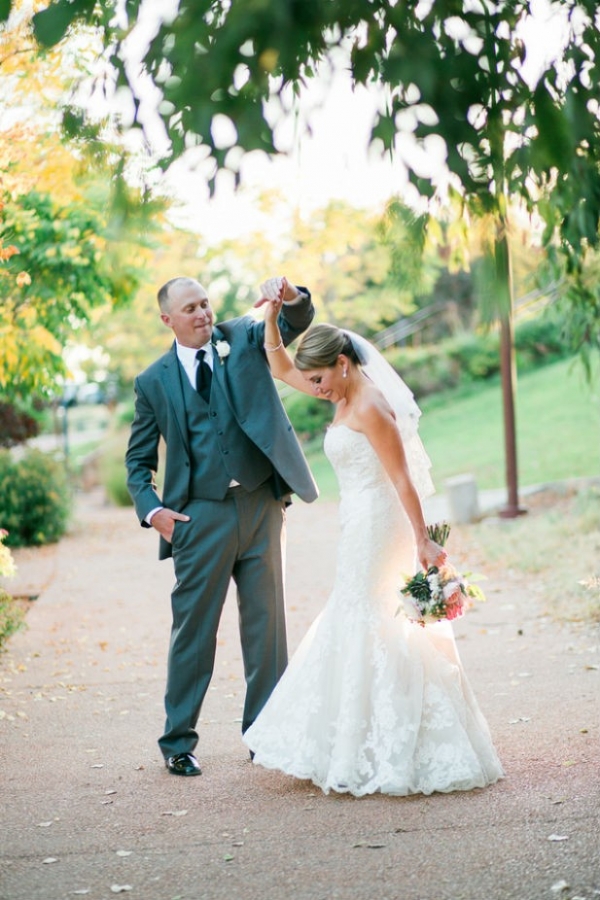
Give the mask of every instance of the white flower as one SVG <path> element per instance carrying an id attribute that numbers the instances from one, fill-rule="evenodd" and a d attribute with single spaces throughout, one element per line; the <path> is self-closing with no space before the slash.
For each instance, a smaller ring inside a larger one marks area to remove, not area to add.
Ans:
<path id="1" fill-rule="evenodd" d="M 427 581 L 429 584 L 432 596 L 436 598 L 440 595 L 441 587 L 439 577 L 437 573 L 432 572 L 427 575 Z"/>
<path id="2" fill-rule="evenodd" d="M 227 341 L 223 340 L 218 340 L 215 344 L 215 349 L 220 360 L 221 364 L 223 364 L 224 359 L 230 355 L 231 349 L 230 345 Z"/>

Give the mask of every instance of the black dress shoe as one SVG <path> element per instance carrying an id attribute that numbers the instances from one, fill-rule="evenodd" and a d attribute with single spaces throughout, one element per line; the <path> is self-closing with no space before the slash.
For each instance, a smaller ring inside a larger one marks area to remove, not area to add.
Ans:
<path id="1" fill-rule="evenodd" d="M 165 764 L 170 773 L 178 775 L 189 776 L 194 776 L 201 775 L 201 769 L 195 757 L 192 753 L 181 753 L 166 759 Z"/>

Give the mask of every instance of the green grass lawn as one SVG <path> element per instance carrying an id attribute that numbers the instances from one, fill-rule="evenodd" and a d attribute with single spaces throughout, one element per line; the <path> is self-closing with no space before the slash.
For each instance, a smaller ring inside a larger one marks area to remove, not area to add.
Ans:
<path id="1" fill-rule="evenodd" d="M 600 387 L 595 379 L 591 386 L 585 381 L 581 366 L 577 361 L 565 360 L 522 375 L 517 380 L 516 403 L 517 447 L 520 487 L 575 477 L 600 475 Z M 450 392 L 425 399 L 420 405 L 423 411 L 420 433 L 432 461 L 434 481 L 441 492 L 445 478 L 464 473 L 474 474 L 480 489 L 503 487 L 505 483 L 504 437 L 501 388 L 499 382 L 473 386 L 467 391 Z M 320 449 L 309 449 L 309 460 L 323 497 L 337 497 L 337 485 L 330 466 Z"/>

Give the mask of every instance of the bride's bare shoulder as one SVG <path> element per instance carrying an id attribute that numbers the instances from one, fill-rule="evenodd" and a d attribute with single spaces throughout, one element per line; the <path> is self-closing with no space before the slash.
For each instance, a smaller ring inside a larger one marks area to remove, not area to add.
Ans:
<path id="1" fill-rule="evenodd" d="M 368 384 L 363 390 L 357 399 L 355 407 L 355 414 L 362 426 L 361 430 L 367 431 L 373 429 L 384 429 L 395 423 L 395 415 L 391 407 L 379 389 L 374 384 Z"/>

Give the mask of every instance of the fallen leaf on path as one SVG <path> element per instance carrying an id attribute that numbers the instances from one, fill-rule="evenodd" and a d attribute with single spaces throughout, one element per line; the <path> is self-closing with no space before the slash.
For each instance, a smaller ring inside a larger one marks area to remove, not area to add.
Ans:
<path id="1" fill-rule="evenodd" d="M 551 891 L 556 894 L 561 893 L 569 889 L 569 885 L 564 879 L 557 882 L 551 886 Z"/>
<path id="2" fill-rule="evenodd" d="M 49 821 L 47 822 L 43 822 L 37 823 L 38 827 L 50 827 L 53 823 L 53 821 Z"/>
<path id="3" fill-rule="evenodd" d="M 116 855 L 120 857 L 126 857 L 130 855 L 132 855 L 133 851 L 125 850 L 116 850 Z"/>
<path id="4" fill-rule="evenodd" d="M 129 885 L 123 885 L 113 884 L 110 889 L 112 893 L 117 893 L 131 891 L 133 886 Z"/>
<path id="5" fill-rule="evenodd" d="M 568 836 L 564 835 L 552 834 L 548 836 L 548 840 L 554 842 L 560 842 L 568 840 Z"/>
<path id="6" fill-rule="evenodd" d="M 57 858 L 50 857 L 43 859 L 43 864 L 50 864 L 58 862 Z"/>
<path id="7" fill-rule="evenodd" d="M 179 811 L 166 811 L 162 813 L 162 815 L 169 816 L 182 816 L 187 815 L 188 811 L 186 810 L 181 810 Z"/>

